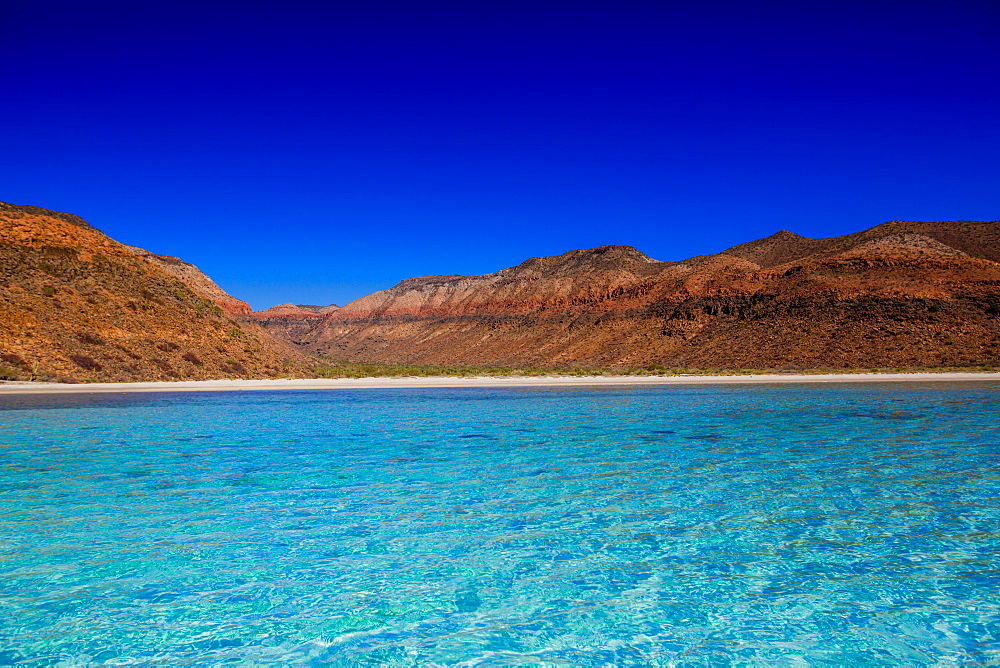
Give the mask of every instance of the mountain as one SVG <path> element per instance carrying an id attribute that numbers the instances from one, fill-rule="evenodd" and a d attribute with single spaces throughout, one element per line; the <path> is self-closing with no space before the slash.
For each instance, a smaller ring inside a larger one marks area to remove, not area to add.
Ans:
<path id="1" fill-rule="evenodd" d="M 483 276 L 431 276 L 404 280 L 392 288 L 368 295 L 326 314 L 312 312 L 269 319 L 268 330 L 307 351 L 332 359 L 423 364 L 537 365 L 627 367 L 654 365 L 705 368 L 852 368 L 1000 364 L 1000 221 L 917 222 L 893 221 L 854 234 L 827 239 L 810 239 L 785 231 L 717 253 L 677 262 L 659 262 L 628 246 L 607 246 L 530 259 L 516 266 Z"/>
<path id="2" fill-rule="evenodd" d="M 276 341 L 248 318 L 250 306 L 225 292 L 195 266 L 174 257 L 159 255 L 117 242 L 77 216 L 35 207 L 0 203 L 0 377 L 115 381 L 277 376 L 292 371 L 307 372 L 309 358 L 285 343 Z"/>
<path id="3" fill-rule="evenodd" d="M 114 241 L 78 216 L 0 202 L 0 377 L 119 381 L 308 375 L 317 358 L 420 364 L 470 364 L 504 366 L 746 368 L 841 368 L 1000 365 L 1000 221 L 890 222 L 857 233 L 828 239 L 810 239 L 785 231 L 716 253 L 676 262 L 660 262 L 629 246 L 606 246 L 529 259 L 516 266 L 481 276 L 431 276 L 409 279 L 340 307 L 284 304 L 253 314 L 246 303 L 226 293 L 193 264 Z"/>
<path id="4" fill-rule="evenodd" d="M 251 316 L 256 323 L 269 333 L 280 339 L 296 345 L 300 344 L 301 337 L 307 334 L 328 315 L 339 310 L 338 305 L 332 304 L 327 306 L 305 305 L 298 305 L 290 303 L 277 305 L 262 311 L 253 312 Z"/>
<path id="5" fill-rule="evenodd" d="M 286 303 L 269 308 L 263 311 L 255 312 L 254 315 L 263 320 L 274 318 L 305 318 L 320 317 L 338 310 L 340 307 L 334 304 L 323 306 Z"/>

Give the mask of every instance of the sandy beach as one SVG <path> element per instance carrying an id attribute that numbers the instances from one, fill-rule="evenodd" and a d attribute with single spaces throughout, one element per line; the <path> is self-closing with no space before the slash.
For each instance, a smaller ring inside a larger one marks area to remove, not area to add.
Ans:
<path id="1" fill-rule="evenodd" d="M 93 383 L 71 384 L 13 381 L 0 381 L 0 394 L 121 393 L 164 392 L 348 389 L 383 388 L 405 389 L 412 388 L 513 387 L 572 387 L 622 385 L 758 384 L 825 383 L 1000 381 L 1000 372 L 944 372 L 938 373 L 772 374 L 755 374 L 720 376 L 695 375 L 647 376 L 531 376 L 451 377 L 377 377 L 361 378 L 229 380 L 119 383 Z"/>

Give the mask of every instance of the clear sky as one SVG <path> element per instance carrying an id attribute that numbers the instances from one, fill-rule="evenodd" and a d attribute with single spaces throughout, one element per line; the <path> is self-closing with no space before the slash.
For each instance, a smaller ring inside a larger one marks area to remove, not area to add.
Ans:
<path id="1" fill-rule="evenodd" d="M 1 0 L 0 200 L 77 213 L 122 242 L 190 260 L 258 310 L 279 302 L 340 304 L 413 275 L 489 273 L 531 257 L 606 244 L 632 245 L 658 259 L 673 260 L 710 252 L 785 229 L 816 238 L 853 232 L 890 220 L 1000 219 L 1000 2 L 983 0 L 869 2 L 586 2 L 378 2 L 71 2 Z"/>

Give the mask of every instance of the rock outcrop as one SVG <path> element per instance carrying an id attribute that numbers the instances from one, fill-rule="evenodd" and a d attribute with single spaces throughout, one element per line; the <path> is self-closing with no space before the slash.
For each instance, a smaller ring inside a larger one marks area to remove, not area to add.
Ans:
<path id="1" fill-rule="evenodd" d="M 34 207 L 0 203 L 0 377 L 115 381 L 189 379 L 278 376 L 290 372 L 308 374 L 309 357 L 285 343 L 276 341 L 244 315 L 251 311 L 245 303 L 227 294 L 192 264 L 119 243 L 76 216 Z"/>
<path id="2" fill-rule="evenodd" d="M 358 362 L 504 366 L 746 368 L 833 368 L 1000 365 L 1000 222 L 891 222 L 854 234 L 828 239 L 810 239 L 785 231 L 717 253 L 677 262 L 659 262 L 627 246 L 607 246 L 530 259 L 516 266 L 482 276 L 432 276 L 409 279 L 340 307 L 283 304 L 255 313 L 188 262 L 118 243 L 75 215 L 0 203 L 0 378 L 41 378 L 69 380 L 134 380 L 305 375 L 317 357 Z"/>
<path id="3" fill-rule="evenodd" d="M 321 318 L 330 313 L 337 311 L 340 307 L 334 304 L 326 306 L 306 305 L 298 305 L 290 303 L 285 303 L 274 306 L 262 311 L 253 312 L 253 318 L 261 322 L 276 319 L 317 318 Z"/>
<path id="4" fill-rule="evenodd" d="M 293 344 L 301 344 L 301 338 L 307 334 L 328 315 L 338 311 L 340 307 L 334 304 L 326 306 L 308 305 L 298 305 L 290 303 L 286 303 L 271 307 L 265 310 L 251 313 L 251 317 L 257 324 L 277 338 Z"/>
<path id="5" fill-rule="evenodd" d="M 199 295 L 212 301 L 227 313 L 234 315 L 249 315 L 252 311 L 249 304 L 230 295 L 223 290 L 196 266 L 173 256 L 158 255 L 137 247 L 125 246 L 128 250 L 149 263 L 157 266 L 166 273 L 175 277 L 183 282 Z"/>
<path id="6" fill-rule="evenodd" d="M 831 368 L 1000 365 L 1000 222 L 961 221 L 933 223 L 894 221 L 858 233 L 829 239 L 808 239 L 786 231 L 718 253 L 677 262 L 657 262 L 631 247 L 607 246 L 528 260 L 514 267 L 483 276 L 432 276 L 405 280 L 392 288 L 358 299 L 323 317 L 305 316 L 270 329 L 311 352 L 336 360 L 429 364 L 534 365 L 632 367 L 655 364 L 670 367 L 727 368 Z"/>

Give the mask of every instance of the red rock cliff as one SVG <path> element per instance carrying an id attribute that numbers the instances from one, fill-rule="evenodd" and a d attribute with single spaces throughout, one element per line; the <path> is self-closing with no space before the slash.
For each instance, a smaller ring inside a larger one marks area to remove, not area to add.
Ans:
<path id="1" fill-rule="evenodd" d="M 629 247 L 608 246 L 531 259 L 511 268 L 483 276 L 433 276 L 405 280 L 392 288 L 366 296 L 297 328 L 294 339 L 302 348 L 336 359 L 437 364 L 558 365 L 744 367 L 856 367 L 969 365 L 1000 362 L 1000 287 L 1000 223 L 968 221 L 934 223 L 894 221 L 855 234 L 828 239 L 808 239 L 786 231 L 712 255 L 676 262 L 658 262 Z"/>

